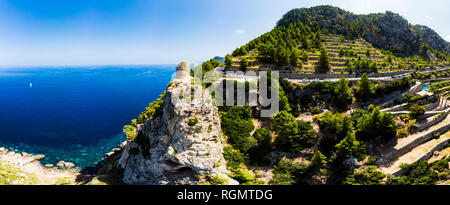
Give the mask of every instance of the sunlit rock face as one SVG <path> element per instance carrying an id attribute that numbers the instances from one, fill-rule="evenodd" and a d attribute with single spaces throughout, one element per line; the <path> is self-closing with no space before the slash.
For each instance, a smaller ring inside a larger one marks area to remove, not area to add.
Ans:
<path id="1" fill-rule="evenodd" d="M 168 86 L 162 107 L 163 115 L 148 119 L 144 124 L 137 126 L 137 134 L 146 142 L 144 146 L 136 140 L 124 144 L 122 155 L 118 163 L 124 170 L 123 181 L 128 184 L 195 184 L 199 182 L 197 176 L 218 176 L 228 179 L 228 184 L 237 184 L 237 182 L 226 175 L 230 172 L 225 168 L 226 162 L 223 157 L 223 138 L 220 127 L 220 122 L 217 108 L 211 102 L 210 94 L 199 85 L 192 85 L 193 78 L 188 75 L 177 76 Z M 186 65 L 180 65 L 179 68 L 186 68 Z M 193 98 L 187 94 L 193 92 Z"/>

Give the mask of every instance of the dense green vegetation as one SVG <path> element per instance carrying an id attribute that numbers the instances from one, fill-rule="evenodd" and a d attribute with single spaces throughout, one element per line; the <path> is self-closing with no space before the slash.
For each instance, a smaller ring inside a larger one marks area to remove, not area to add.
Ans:
<path id="1" fill-rule="evenodd" d="M 345 182 L 346 184 L 355 185 L 376 185 L 381 184 L 383 179 L 385 178 L 385 174 L 383 172 L 377 171 L 376 172 L 377 167 L 372 165 L 368 165 L 366 169 L 355 169 L 353 173 L 347 177 Z"/>
<path id="2" fill-rule="evenodd" d="M 321 151 L 316 151 L 311 159 L 311 162 L 313 166 L 317 167 L 321 167 L 327 163 L 327 157 L 320 152 Z"/>
<path id="3" fill-rule="evenodd" d="M 385 112 L 386 113 L 381 113 L 378 107 L 374 107 L 370 113 L 364 114 L 358 118 L 356 126 L 356 133 L 359 138 L 368 140 L 373 139 L 380 137 L 384 140 L 388 140 L 396 136 L 396 127 L 395 120 L 391 113 Z"/>
<path id="4" fill-rule="evenodd" d="M 437 181 L 442 180 L 446 180 L 450 179 L 450 171 L 448 168 L 448 163 L 450 162 L 450 158 L 445 158 L 447 159 L 442 159 L 430 164 L 426 160 L 422 160 L 413 164 L 406 164 L 401 167 L 407 171 L 400 176 L 390 176 L 385 184 L 394 185 L 429 185 L 436 184 Z"/>
<path id="5" fill-rule="evenodd" d="M 242 58 L 240 62 L 240 67 L 242 71 L 246 71 L 249 65 L 249 63 L 247 59 L 248 58 Z"/>
<path id="6" fill-rule="evenodd" d="M 359 81 L 358 82 L 358 87 L 356 91 L 357 96 L 360 101 L 364 102 L 368 101 L 371 96 L 375 93 L 374 87 L 372 83 L 369 79 L 366 73 L 365 73 L 361 76 L 361 80 Z"/>
<path id="7" fill-rule="evenodd" d="M 366 155 L 366 149 L 364 145 L 360 141 L 356 140 L 355 134 L 351 132 L 347 132 L 347 135 L 335 146 L 336 150 L 336 154 L 341 157 L 346 158 L 353 156 L 360 160 L 362 160 Z"/>
<path id="8" fill-rule="evenodd" d="M 224 147 L 223 152 L 224 150 L 224 157 L 227 161 L 227 167 L 230 169 L 238 169 L 244 162 L 244 156 L 237 150 L 233 149 L 233 147 L 231 146 L 226 146 L 228 147 Z"/>
<path id="9" fill-rule="evenodd" d="M 303 179 L 304 175 L 308 172 L 308 165 L 291 161 L 292 160 L 285 159 L 281 159 L 275 167 L 273 171 L 274 175 L 272 180 L 269 184 L 282 185 L 291 185 L 300 183 Z"/>
<path id="10" fill-rule="evenodd" d="M 251 163 L 258 165 L 265 165 L 270 163 L 269 158 L 268 160 L 267 156 L 272 150 L 273 145 L 271 133 L 270 133 L 269 129 L 265 128 L 258 128 L 253 134 L 253 138 L 255 138 L 257 142 L 255 146 L 252 147 L 249 151 L 249 158 Z"/>
<path id="11" fill-rule="evenodd" d="M 319 59 L 317 68 L 319 73 L 327 73 L 331 68 L 330 63 L 330 59 L 328 55 L 328 54 L 324 48 L 321 48 L 320 51 Z"/>
<path id="12" fill-rule="evenodd" d="M 246 171 L 246 168 L 244 164 L 245 160 L 245 158 L 243 154 L 242 154 L 237 150 L 236 150 L 231 146 L 228 146 L 224 147 L 224 152 L 223 156 L 227 162 L 227 167 L 231 172 L 230 177 L 236 180 L 241 184 L 246 185 L 252 185 L 263 184 L 264 182 L 255 179 L 253 175 Z M 224 184 L 222 183 L 211 183 L 214 184 Z"/>
<path id="13" fill-rule="evenodd" d="M 336 140 L 333 140 L 331 149 L 334 149 L 337 155 L 344 159 L 348 157 L 353 156 L 361 159 L 365 157 L 365 148 L 363 144 L 355 138 L 353 123 L 348 116 L 344 116 L 339 113 L 332 113 L 327 111 L 318 119 L 318 123 L 320 126 L 320 128 L 329 133 L 336 133 Z M 328 153 L 333 150 L 328 150 L 329 148 L 324 152 Z"/>
<path id="14" fill-rule="evenodd" d="M 349 81 L 344 78 L 346 77 L 341 77 L 338 82 L 335 89 L 336 105 L 339 108 L 346 110 L 348 107 L 353 101 L 353 95 L 349 87 Z"/>
<path id="15" fill-rule="evenodd" d="M 408 89 L 411 87 L 414 82 L 414 81 L 407 77 L 403 77 L 402 79 L 389 81 L 375 86 L 374 89 L 374 93 L 372 97 L 381 97 L 384 95 L 388 95 L 396 91 Z"/>
<path id="16" fill-rule="evenodd" d="M 253 131 L 254 127 L 252 120 L 252 111 L 250 107 L 238 106 L 232 106 L 221 118 L 221 122 L 222 130 L 227 137 L 230 144 L 236 149 L 244 153 L 245 153 L 253 146 L 257 143 L 256 139 L 249 134 Z"/>
<path id="17" fill-rule="evenodd" d="M 363 144 L 358 140 L 370 140 L 379 137 L 382 139 L 387 140 L 395 137 L 397 133 L 397 129 L 394 118 L 390 113 L 380 113 L 379 108 L 375 106 L 370 113 L 363 110 L 357 110 L 353 111 L 351 116 L 344 116 L 339 113 L 325 112 L 318 120 L 320 128 L 329 133 L 335 133 L 336 139 L 338 143 L 335 146 L 337 155 L 345 157 L 352 156 L 361 159 L 365 157 L 365 149 Z M 324 150 L 328 153 L 331 150 Z"/>
<path id="18" fill-rule="evenodd" d="M 264 34 L 244 45 L 236 49 L 232 52 L 233 57 L 247 55 L 247 52 L 255 49 L 262 62 L 273 64 L 280 66 L 300 66 L 302 61 L 307 63 L 308 59 L 306 51 L 313 48 L 318 49 L 322 46 L 319 44 L 323 41 L 321 31 L 319 27 L 310 28 L 309 26 L 305 26 L 301 23 L 294 23 L 290 25 L 276 28 L 269 32 Z M 298 45 L 301 45 L 302 50 L 299 50 Z"/>
<path id="19" fill-rule="evenodd" d="M 278 150 L 290 152 L 297 152 L 305 148 L 310 147 L 316 143 L 318 137 L 310 124 L 304 121 L 300 120 L 297 121 L 293 115 L 285 111 L 282 111 L 272 118 L 272 123 L 269 128 L 277 134 L 275 145 Z"/>
<path id="20" fill-rule="evenodd" d="M 409 109 L 410 112 L 409 113 L 412 118 L 417 118 L 424 114 L 425 114 L 426 110 L 425 106 L 423 105 L 413 104 L 415 105 L 412 105 Z"/>

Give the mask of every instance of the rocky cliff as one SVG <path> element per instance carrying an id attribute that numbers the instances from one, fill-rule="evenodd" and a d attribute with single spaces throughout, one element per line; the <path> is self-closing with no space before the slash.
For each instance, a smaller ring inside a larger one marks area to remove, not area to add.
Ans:
<path id="1" fill-rule="evenodd" d="M 166 89 L 161 115 L 151 117 L 142 124 L 136 126 L 137 138 L 124 143 L 120 158 L 117 163 L 124 169 L 123 180 L 126 184 L 196 184 L 207 178 L 219 178 L 229 184 L 238 184 L 235 180 L 228 177 L 229 172 L 226 168 L 226 162 L 223 157 L 223 137 L 220 127 L 220 122 L 217 108 L 212 104 L 210 94 L 199 85 L 192 86 L 193 78 L 187 74 L 173 80 Z M 191 97 L 184 97 L 186 93 L 192 91 L 194 87 L 199 89 L 193 102 Z M 200 96 L 209 101 L 196 98 Z"/>

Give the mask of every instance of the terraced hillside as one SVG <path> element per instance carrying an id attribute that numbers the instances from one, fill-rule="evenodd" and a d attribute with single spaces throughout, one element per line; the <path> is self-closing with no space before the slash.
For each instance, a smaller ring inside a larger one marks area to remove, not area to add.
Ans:
<path id="1" fill-rule="evenodd" d="M 362 37 L 380 48 L 394 51 L 400 55 L 409 56 L 422 53 L 425 57 L 430 50 L 433 54 L 428 57 L 435 57 L 450 52 L 450 43 L 446 41 L 441 37 L 432 29 L 422 25 L 413 25 L 400 15 L 389 11 L 381 13 L 361 14 L 355 14 L 351 12 L 343 10 L 337 7 L 323 5 L 325 6 L 317 6 L 309 8 L 303 8 L 293 9 L 287 13 L 278 21 L 277 26 L 286 26 L 294 22 L 300 21 L 304 24 L 312 27 L 316 26 L 335 34 L 342 34 L 351 39 Z M 432 49 L 423 50 L 424 45 Z"/>
<path id="2" fill-rule="evenodd" d="M 379 65 L 386 61 L 386 56 L 379 50 L 375 48 L 369 43 L 363 39 L 351 40 L 347 40 L 341 39 L 337 36 L 326 36 L 323 46 L 326 50 L 330 58 L 331 73 L 349 73 L 349 66 L 347 61 L 355 57 L 359 56 L 363 59 L 370 61 L 375 62 Z M 314 72 L 319 59 L 319 52 L 315 53 L 309 53 L 309 63 L 303 67 L 307 70 Z M 366 55 L 367 51 L 369 51 L 371 55 Z"/>
<path id="3" fill-rule="evenodd" d="M 430 84 L 431 86 L 431 90 L 436 94 L 440 94 L 438 95 L 442 96 L 446 98 L 449 98 L 450 96 L 450 80 L 444 80 L 442 81 L 437 81 Z"/>
<path id="4" fill-rule="evenodd" d="M 326 51 L 330 59 L 330 73 L 339 74 L 350 74 L 353 72 L 377 72 L 382 73 L 402 71 L 425 67 L 428 63 L 422 59 L 416 58 L 413 60 L 410 58 L 402 58 L 393 56 L 389 53 L 376 48 L 370 43 L 361 38 L 354 40 L 348 40 L 336 35 L 327 35 L 321 45 Z M 280 67 L 262 62 L 257 49 L 252 49 L 247 54 L 240 56 L 232 57 L 232 64 L 227 69 L 236 70 L 242 69 L 240 63 L 244 57 L 249 63 L 247 70 L 268 70 L 276 68 L 277 69 L 286 70 L 292 73 L 304 73 L 309 74 L 315 73 L 318 64 L 320 52 L 316 49 L 308 50 L 302 50 L 306 55 L 304 54 L 300 57 L 302 62 L 299 66 L 284 66 Z M 375 62 L 377 66 L 375 71 L 369 67 L 365 69 L 360 67 L 360 70 L 355 69 L 355 62 L 358 58 L 366 60 L 369 62 Z M 297 47 L 301 49 L 301 44 Z"/>
<path id="5" fill-rule="evenodd" d="M 226 69 L 231 70 L 279 70 L 286 72 L 301 74 L 322 73 L 342 74 L 365 73 L 385 73 L 403 71 L 410 71 L 433 70 L 437 67 L 450 66 L 450 57 L 445 49 L 437 50 L 425 42 L 409 40 L 403 40 L 404 45 L 414 46 L 402 53 L 404 49 L 394 50 L 385 50 L 391 48 L 377 44 L 372 44 L 372 35 L 366 35 L 364 28 L 361 35 L 342 35 L 346 32 L 327 29 L 334 24 L 341 25 L 332 21 L 325 25 L 308 22 L 304 22 L 301 17 L 298 21 L 288 21 L 278 25 L 272 30 L 254 39 L 248 43 L 234 50 L 231 55 L 227 55 L 225 59 Z M 324 7 L 320 9 L 335 11 L 332 7 Z M 313 6 L 312 10 L 317 9 Z"/>

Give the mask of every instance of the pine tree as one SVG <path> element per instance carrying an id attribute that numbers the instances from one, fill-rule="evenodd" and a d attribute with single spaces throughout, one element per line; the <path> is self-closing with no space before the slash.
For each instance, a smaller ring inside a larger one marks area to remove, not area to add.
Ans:
<path id="1" fill-rule="evenodd" d="M 295 49 L 292 49 L 290 58 L 289 61 L 290 59 L 290 64 L 293 66 L 299 66 L 300 62 L 299 58 L 300 56 L 300 52 L 297 48 L 293 48 Z"/>
<path id="2" fill-rule="evenodd" d="M 325 49 L 323 48 L 321 48 L 320 53 L 318 65 L 318 69 L 319 73 L 327 73 L 329 71 L 331 67 L 329 63 L 330 61 L 329 57 Z"/>
<path id="3" fill-rule="evenodd" d="M 354 128 L 353 126 L 353 122 L 350 116 L 345 116 L 341 123 L 338 124 L 337 129 L 336 135 L 339 140 L 343 139 L 347 134 L 349 132 L 353 132 Z"/>
<path id="4" fill-rule="evenodd" d="M 339 108 L 346 109 L 347 109 L 350 104 L 352 103 L 352 99 L 353 99 L 351 91 L 348 84 L 349 84 L 349 81 L 344 78 L 346 77 L 342 76 L 339 80 L 336 87 L 335 92 L 336 100 L 336 104 Z"/>
<path id="5" fill-rule="evenodd" d="M 240 61 L 240 66 L 242 71 L 246 71 L 249 65 L 249 63 L 247 59 L 248 58 L 242 58 Z"/>
<path id="6" fill-rule="evenodd" d="M 361 144 L 361 142 L 356 140 L 355 136 L 352 132 L 348 132 L 345 138 L 341 140 L 338 144 L 335 145 L 337 155 L 340 156 L 345 157 L 354 156 L 358 158 L 359 159 L 363 159 L 366 154 L 366 150 L 364 144 Z"/>
<path id="7" fill-rule="evenodd" d="M 374 93 L 374 88 L 372 83 L 369 79 L 366 73 L 364 73 L 361 77 L 360 81 L 358 81 L 359 87 L 358 85 L 357 92 L 359 98 L 362 102 L 366 102 Z"/>
<path id="8" fill-rule="evenodd" d="M 321 167 L 327 163 L 326 159 L 327 159 L 325 155 L 323 155 L 320 151 L 316 151 L 311 159 L 311 161 L 313 165 L 313 166 L 317 167 Z"/>
<path id="9" fill-rule="evenodd" d="M 229 54 L 228 53 L 225 57 L 225 63 L 226 67 L 231 67 L 232 65 L 232 56 Z"/>
<path id="10" fill-rule="evenodd" d="M 340 57 L 344 56 L 344 50 L 341 46 L 339 49 L 339 55 Z"/>
<path id="11" fill-rule="evenodd" d="M 306 50 L 310 50 L 311 48 L 311 46 L 307 38 L 303 35 L 302 35 L 300 39 L 302 46 L 302 48 Z"/>
<path id="12" fill-rule="evenodd" d="M 368 57 L 372 56 L 371 55 L 370 49 L 367 49 L 366 52 L 366 56 Z"/>

